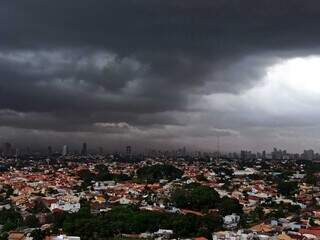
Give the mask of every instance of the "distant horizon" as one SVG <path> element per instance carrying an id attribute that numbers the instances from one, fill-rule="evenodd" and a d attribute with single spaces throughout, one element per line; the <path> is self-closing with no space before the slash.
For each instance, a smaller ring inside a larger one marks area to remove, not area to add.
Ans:
<path id="1" fill-rule="evenodd" d="M 53 145 L 49 145 L 41 147 L 37 147 L 25 145 L 16 145 L 12 142 L 2 142 L 0 145 L 0 154 L 3 149 L 3 145 L 6 143 L 10 143 L 13 150 L 17 149 L 21 152 L 26 153 L 29 149 L 33 154 L 38 152 L 44 154 L 48 153 L 48 148 L 51 147 L 52 153 L 62 153 L 64 145 L 68 146 L 69 153 L 80 153 L 82 149 L 84 143 L 88 144 L 87 145 L 87 153 L 97 153 L 100 151 L 101 147 L 105 154 L 122 153 L 126 153 L 126 147 L 130 146 L 133 154 L 145 154 L 151 151 L 158 151 L 165 152 L 167 151 L 172 152 L 181 150 L 185 147 L 186 153 L 194 153 L 198 152 L 205 153 L 218 153 L 218 148 L 206 149 L 189 148 L 185 146 L 166 148 L 138 148 L 134 145 L 127 144 L 113 149 L 102 145 L 91 145 L 87 142 L 82 142 L 81 144 L 69 144 Z M 275 148 L 278 151 L 285 151 L 289 154 L 303 154 L 304 151 L 308 151 L 311 150 L 315 153 L 313 154 L 320 153 L 320 148 L 318 152 L 317 149 L 309 148 L 302 149 L 301 151 L 290 151 L 287 149 L 275 146 L 270 149 L 268 148 L 259 150 L 255 150 L 243 148 L 238 150 L 227 150 L 219 149 L 219 153 L 224 154 L 235 153 L 239 154 L 243 151 L 247 151 L 253 153 L 251 154 L 261 153 L 264 151 L 269 154 L 273 152 Z"/>

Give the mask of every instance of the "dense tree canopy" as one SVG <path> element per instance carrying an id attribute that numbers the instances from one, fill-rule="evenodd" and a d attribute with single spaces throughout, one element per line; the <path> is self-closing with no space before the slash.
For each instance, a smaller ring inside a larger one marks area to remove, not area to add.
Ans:
<path id="1" fill-rule="evenodd" d="M 119 206 L 104 214 L 97 217 L 90 215 L 87 207 L 82 208 L 78 213 L 72 214 L 68 214 L 63 223 L 63 229 L 68 234 L 81 236 L 81 239 L 108 239 L 121 233 L 125 233 L 129 234 L 133 233 L 152 232 L 157 231 L 159 228 L 172 229 L 177 236 L 187 237 L 200 236 L 209 236 L 213 231 L 221 228 L 222 222 L 221 218 L 219 216 L 209 215 L 202 217 L 191 215 L 181 215 L 164 213 L 160 212 L 142 211 L 133 206 Z"/>
<path id="2" fill-rule="evenodd" d="M 243 214 L 243 207 L 239 202 L 237 199 L 231 198 L 224 196 L 220 201 L 218 204 L 219 211 L 223 216 L 233 214 L 233 213 L 238 214 Z"/>
<path id="3" fill-rule="evenodd" d="M 192 183 L 176 189 L 172 195 L 172 201 L 175 205 L 176 206 L 180 208 L 185 208 L 195 210 L 199 210 L 215 208 L 220 199 L 218 193 L 212 188 L 195 183 Z"/>
<path id="4" fill-rule="evenodd" d="M 314 175 L 309 173 L 309 174 L 306 175 L 305 180 L 306 183 L 312 185 L 316 185 L 317 181 L 317 177 Z"/>
<path id="5" fill-rule="evenodd" d="M 100 181 L 107 181 L 112 179 L 112 176 L 109 171 L 106 165 L 100 164 L 95 166 L 95 170 L 97 171 L 97 175 L 95 176 L 95 180 Z"/>
<path id="6" fill-rule="evenodd" d="M 178 179 L 176 178 L 181 178 L 183 174 L 183 171 L 171 165 L 165 164 L 156 164 L 158 165 L 146 166 L 145 166 L 137 170 L 137 176 L 139 181 L 150 183 L 154 183 L 159 181 L 160 179 L 173 180 Z"/>
<path id="7" fill-rule="evenodd" d="M 218 192 L 212 188 L 207 186 L 202 185 L 198 183 L 191 183 L 193 184 L 188 184 L 178 188 L 174 191 L 171 197 L 171 200 L 175 206 L 179 208 L 183 208 L 200 211 L 207 212 L 208 209 L 212 209 L 214 208 L 219 209 L 220 214 L 224 216 L 234 213 L 239 214 L 243 214 L 242 208 L 243 208 L 239 201 L 235 199 L 227 197 L 220 198 Z"/>
<path id="8" fill-rule="evenodd" d="M 8 231 L 16 228 L 22 224 L 22 216 L 18 212 L 13 209 L 8 209 L 10 210 L 4 210 L 0 211 L 0 225 L 4 225 L 3 230 L 4 231 Z"/>
<path id="9" fill-rule="evenodd" d="M 297 182 L 287 181 L 283 181 L 279 182 L 279 183 L 277 187 L 279 193 L 285 196 L 290 197 L 291 197 L 298 192 L 299 188 L 298 184 Z"/>
<path id="10" fill-rule="evenodd" d="M 102 164 L 100 164 L 95 166 L 95 170 L 93 171 L 88 170 L 90 169 L 83 169 L 78 172 L 78 175 L 83 182 L 83 187 L 85 188 L 89 186 L 90 186 L 92 181 L 107 181 L 111 180 L 120 181 L 126 181 L 131 179 L 131 176 L 130 176 L 123 174 L 111 174 L 108 169 L 106 165 Z"/>

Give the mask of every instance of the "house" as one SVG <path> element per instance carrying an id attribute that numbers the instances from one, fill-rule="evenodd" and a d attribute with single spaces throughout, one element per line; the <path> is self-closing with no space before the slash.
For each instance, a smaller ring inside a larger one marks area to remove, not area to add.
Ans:
<path id="1" fill-rule="evenodd" d="M 277 236 L 277 240 L 293 240 L 293 238 L 292 238 L 288 235 L 286 233 L 282 232 L 281 234 Z"/>
<path id="2" fill-rule="evenodd" d="M 252 233 L 248 234 L 246 234 L 241 231 L 233 232 L 235 231 L 220 231 L 212 234 L 212 239 L 215 240 L 247 240 L 252 239 L 253 235 Z"/>
<path id="3" fill-rule="evenodd" d="M 7 204 L 0 204 L 0 211 L 5 210 L 9 210 L 11 207 L 10 203 L 5 203 Z"/>
<path id="4" fill-rule="evenodd" d="M 124 196 L 125 197 L 123 197 L 118 200 L 121 205 L 125 205 L 133 203 L 132 202 L 132 201 Z"/>
<path id="5" fill-rule="evenodd" d="M 304 229 L 302 227 L 299 231 L 299 233 L 300 233 L 304 235 L 307 234 L 313 235 L 319 238 L 320 236 L 320 227 L 312 227 Z"/>
<path id="6" fill-rule="evenodd" d="M 73 213 L 77 212 L 79 211 L 81 206 L 80 207 L 80 203 L 73 203 L 75 204 L 65 202 L 63 201 L 59 201 L 59 202 L 51 204 L 50 209 L 52 211 L 53 211 L 57 209 L 68 212 Z"/>
<path id="7" fill-rule="evenodd" d="M 9 233 L 8 240 L 25 240 L 29 239 L 24 232 L 12 231 L 10 232 Z"/>
<path id="8" fill-rule="evenodd" d="M 239 216 L 235 214 L 231 214 L 233 215 L 228 215 L 223 218 L 223 222 L 224 222 L 223 224 L 224 228 L 228 229 L 232 229 L 237 227 L 239 223 L 240 219 L 240 216 Z"/>
<path id="9" fill-rule="evenodd" d="M 202 237 L 198 237 L 192 239 L 194 240 L 209 240 L 207 238 L 200 236 Z"/>
<path id="10" fill-rule="evenodd" d="M 204 214 L 198 211 L 195 211 L 187 209 L 180 209 L 180 211 L 183 215 L 192 214 L 198 216 L 204 216 Z"/>
<path id="11" fill-rule="evenodd" d="M 164 229 L 160 229 L 156 232 L 154 232 L 154 235 L 157 237 L 162 237 L 168 239 L 173 235 L 173 230 Z"/>
<path id="12" fill-rule="evenodd" d="M 45 240 L 80 240 L 80 237 L 75 236 L 71 236 L 62 235 L 58 236 L 54 236 L 46 238 Z"/>
<path id="13" fill-rule="evenodd" d="M 262 223 L 263 224 L 259 224 L 254 226 L 250 228 L 253 232 L 262 233 L 268 233 L 272 231 L 272 227 L 269 225 Z"/>

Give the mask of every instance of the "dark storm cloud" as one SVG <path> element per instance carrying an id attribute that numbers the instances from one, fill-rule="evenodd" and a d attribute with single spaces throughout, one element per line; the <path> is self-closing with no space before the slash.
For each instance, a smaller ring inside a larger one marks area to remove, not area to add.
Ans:
<path id="1" fill-rule="evenodd" d="M 107 49 L 122 56 L 134 56 L 150 64 L 153 74 L 160 79 L 161 83 L 167 81 L 172 85 L 181 88 L 201 86 L 203 77 L 213 68 L 213 62 L 220 62 L 225 64 L 249 53 L 269 50 L 313 47 L 318 44 L 319 34 L 317 23 L 320 10 L 320 3 L 314 0 L 306 2 L 295 0 L 270 1 L 210 0 L 196 1 L 192 0 L 180 1 L 141 0 L 99 1 L 69 1 L 62 3 L 47 1 L 32 0 L 24 3 L 16 1 L 5 1 L 1 22 L 1 42 L 3 46 L 30 48 L 50 48 L 75 46 Z M 218 91 L 228 90 L 223 88 Z"/>
<path id="2" fill-rule="evenodd" d="M 120 122 L 143 129 L 148 126 L 183 125 L 189 124 L 187 114 L 201 110 L 190 107 L 190 102 L 199 100 L 203 94 L 220 93 L 239 93 L 253 86 L 265 73 L 265 67 L 275 61 L 274 55 L 304 54 L 304 52 L 319 46 L 320 34 L 318 23 L 320 19 L 320 3 L 316 0 L 305 1 L 297 0 L 262 1 L 250 0 L 184 0 L 128 0 L 106 1 L 94 0 L 89 1 L 79 0 L 60 1 L 40 0 L 19 1 L 15 0 L 2 0 L 0 6 L 0 125 L 32 129 L 48 129 L 58 131 L 100 131 L 95 124 L 102 123 L 109 127 L 105 131 L 113 131 L 121 125 L 121 132 L 133 129 L 123 127 Z M 269 56 L 253 63 L 245 58 L 252 55 L 259 56 Z M 199 136 L 203 134 L 203 130 L 198 129 Z"/>

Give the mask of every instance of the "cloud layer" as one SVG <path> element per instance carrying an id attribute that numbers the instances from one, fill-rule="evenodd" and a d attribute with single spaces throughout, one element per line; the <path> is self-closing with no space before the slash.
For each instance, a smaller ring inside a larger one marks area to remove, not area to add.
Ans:
<path id="1" fill-rule="evenodd" d="M 290 84 L 281 84 L 282 78 L 272 82 L 269 75 L 271 66 L 276 66 L 293 58 L 319 54 L 320 31 L 318 25 L 320 18 L 320 4 L 318 0 L 304 1 L 297 0 L 263 1 L 217 0 L 187 1 L 140 0 L 98 1 L 71 0 L 59 3 L 47 0 L 31 0 L 24 2 L 16 0 L 5 0 L 0 3 L 0 140 L 16 142 L 20 145 L 76 144 L 81 141 L 90 141 L 92 146 L 104 145 L 112 149 L 127 144 L 136 144 L 137 148 L 155 147 L 164 148 L 185 145 L 194 148 L 214 150 L 216 135 L 222 136 L 222 146 L 227 150 L 238 150 L 242 148 L 260 149 L 275 144 L 294 150 L 306 147 L 303 141 L 316 147 L 319 135 L 308 133 L 310 128 L 318 128 L 319 116 L 315 107 L 320 100 L 310 97 L 310 92 L 301 92 L 299 88 L 293 91 Z"/>

